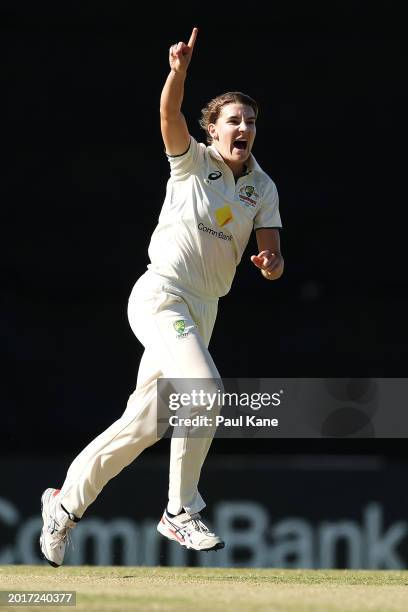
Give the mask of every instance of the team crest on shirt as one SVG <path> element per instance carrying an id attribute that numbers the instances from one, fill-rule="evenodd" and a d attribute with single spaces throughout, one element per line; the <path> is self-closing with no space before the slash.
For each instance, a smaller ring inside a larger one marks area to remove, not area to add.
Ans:
<path id="1" fill-rule="evenodd" d="M 247 206 L 255 207 L 257 205 L 257 201 L 260 196 L 252 185 L 243 185 L 238 192 L 238 196 L 241 201 Z"/>
<path id="2" fill-rule="evenodd" d="M 188 329 L 186 332 L 186 322 L 183 320 L 176 320 L 173 324 L 173 326 L 177 334 L 177 338 L 185 337 L 189 334 Z"/>

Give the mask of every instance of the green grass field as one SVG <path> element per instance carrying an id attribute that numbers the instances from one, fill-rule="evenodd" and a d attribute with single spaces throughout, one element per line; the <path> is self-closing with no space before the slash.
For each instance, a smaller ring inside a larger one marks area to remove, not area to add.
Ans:
<path id="1" fill-rule="evenodd" d="M 112 611 L 168 611 L 183 612 L 216 611 L 321 612 L 406 612 L 408 608 L 408 571 L 292 570 L 266 569 L 191 568 L 109 567 L 63 567 L 56 569 L 46 566 L 0 566 L 0 591 L 20 590 L 74 590 L 77 594 L 77 607 L 57 607 L 61 610 Z M 1 610 L 28 610 L 51 609 L 36 606 L 1 606 Z"/>

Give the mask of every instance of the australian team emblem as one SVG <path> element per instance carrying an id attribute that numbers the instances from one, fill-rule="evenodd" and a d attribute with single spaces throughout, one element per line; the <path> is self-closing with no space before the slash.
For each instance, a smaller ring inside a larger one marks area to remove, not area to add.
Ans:
<path id="1" fill-rule="evenodd" d="M 177 336 L 177 338 L 183 338 L 188 336 L 189 334 L 189 328 L 187 328 L 185 320 L 177 320 L 173 322 L 173 326 L 176 332 Z M 191 330 L 191 325 L 190 328 Z"/>
<path id="2" fill-rule="evenodd" d="M 248 206 L 256 207 L 259 196 L 255 189 L 252 185 L 243 185 L 240 189 L 238 195 L 239 199 L 243 202 Z"/>
<path id="3" fill-rule="evenodd" d="M 185 329 L 185 321 L 183 320 L 178 320 L 173 323 L 175 329 L 178 334 L 180 334 L 184 333 Z"/>

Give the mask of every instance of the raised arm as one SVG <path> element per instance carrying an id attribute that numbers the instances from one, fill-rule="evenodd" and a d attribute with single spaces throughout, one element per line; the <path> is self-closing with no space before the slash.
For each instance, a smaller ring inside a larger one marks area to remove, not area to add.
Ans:
<path id="1" fill-rule="evenodd" d="M 190 139 L 189 131 L 184 116 L 181 111 L 181 107 L 184 95 L 184 84 L 189 64 L 190 63 L 198 30 L 197 28 L 193 28 L 188 44 L 181 42 L 170 47 L 169 55 L 170 71 L 163 88 L 160 101 L 161 132 L 167 154 L 172 155 L 179 155 L 185 153 L 189 147 Z"/>

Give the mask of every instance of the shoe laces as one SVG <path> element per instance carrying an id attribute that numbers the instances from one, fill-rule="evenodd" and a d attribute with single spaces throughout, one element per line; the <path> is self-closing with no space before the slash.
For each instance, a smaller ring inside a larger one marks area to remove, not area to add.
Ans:
<path id="1" fill-rule="evenodd" d="M 67 545 L 72 545 L 71 531 L 76 526 L 76 522 L 75 522 L 68 518 L 63 526 L 60 529 L 60 523 L 54 518 L 54 524 L 53 528 L 57 535 L 51 544 L 51 548 L 55 548 L 59 546 L 64 543 Z"/>
<path id="2" fill-rule="evenodd" d="M 201 519 L 201 517 L 199 513 L 195 513 L 197 514 L 192 515 L 188 523 L 192 525 L 194 529 L 200 532 L 210 534 L 209 529 L 200 519 Z"/>
<path id="3" fill-rule="evenodd" d="M 62 544 L 65 543 L 67 546 L 72 545 L 71 529 L 72 528 L 68 527 L 67 528 L 63 528 L 59 533 L 59 537 L 54 540 L 51 544 L 51 548 L 56 548 Z"/>

